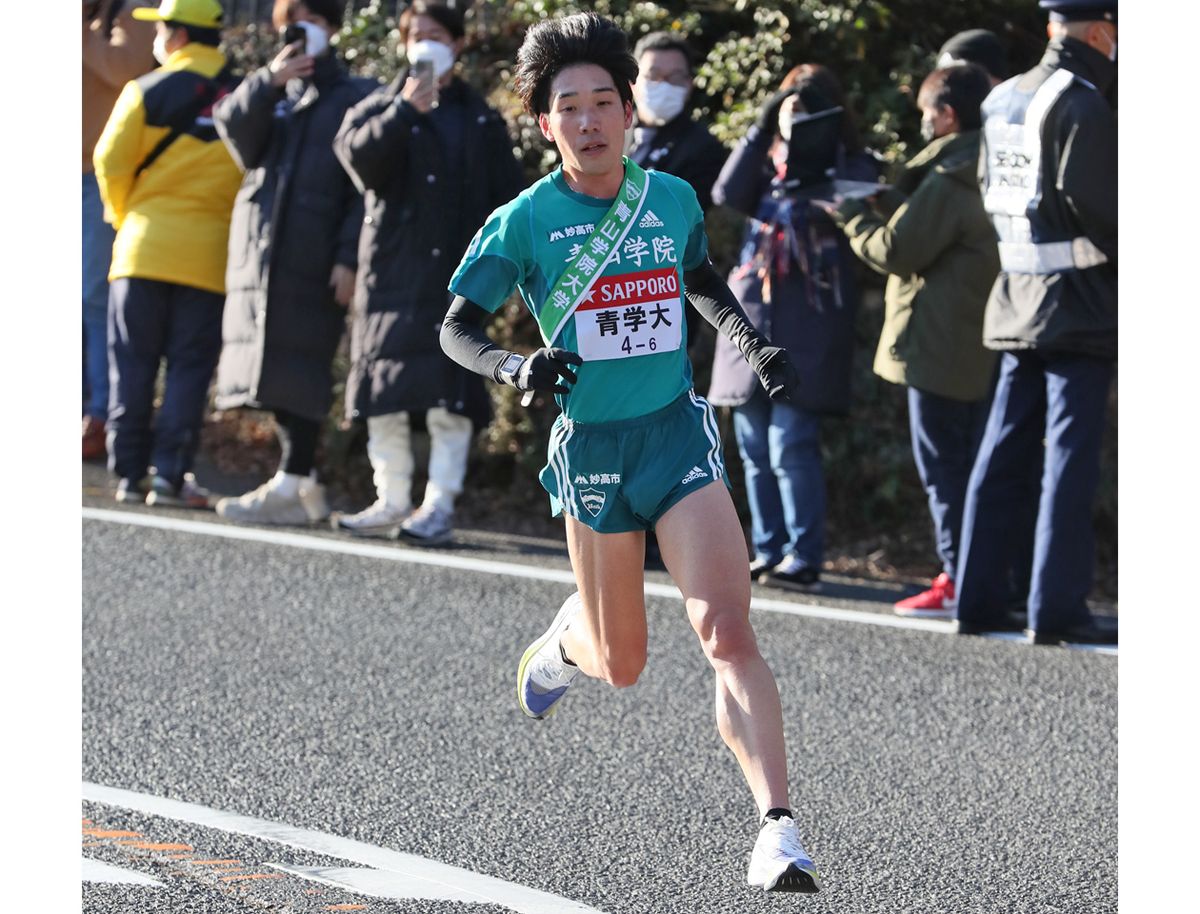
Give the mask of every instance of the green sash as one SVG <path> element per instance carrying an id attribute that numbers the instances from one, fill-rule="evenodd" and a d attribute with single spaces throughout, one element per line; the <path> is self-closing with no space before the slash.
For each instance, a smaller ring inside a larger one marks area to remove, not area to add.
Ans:
<path id="1" fill-rule="evenodd" d="M 583 244 L 549 294 L 538 317 L 539 327 L 546 345 L 552 345 L 565 325 L 618 250 L 628 233 L 635 223 L 645 200 L 649 181 L 647 173 L 636 163 L 624 156 L 625 175 L 622 187 L 612 205 L 594 231 Z"/>

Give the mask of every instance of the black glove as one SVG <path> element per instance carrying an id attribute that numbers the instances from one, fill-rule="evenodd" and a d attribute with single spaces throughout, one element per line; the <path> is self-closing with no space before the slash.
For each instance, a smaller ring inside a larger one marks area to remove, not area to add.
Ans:
<path id="1" fill-rule="evenodd" d="M 779 132 L 778 120 L 783 104 L 788 97 L 796 93 L 794 89 L 778 91 L 767 99 L 756 123 L 760 132 L 768 137 L 772 137 Z"/>
<path id="2" fill-rule="evenodd" d="M 580 366 L 584 360 L 576 353 L 560 348 L 542 348 L 529 355 L 515 377 L 514 387 L 522 391 L 538 391 L 565 394 L 571 390 L 559 380 L 574 384 L 577 380 L 577 376 L 570 366 Z"/>
<path id="3" fill-rule="evenodd" d="M 748 360 L 771 400 L 775 402 L 792 402 L 799 392 L 800 383 L 795 368 L 791 365 L 786 349 L 773 346 L 762 346 L 753 352 Z"/>

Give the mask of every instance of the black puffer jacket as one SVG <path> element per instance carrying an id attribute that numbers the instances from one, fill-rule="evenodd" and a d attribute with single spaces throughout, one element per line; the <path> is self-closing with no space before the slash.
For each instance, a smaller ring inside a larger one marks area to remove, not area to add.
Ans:
<path id="1" fill-rule="evenodd" d="M 629 151 L 629 157 L 644 168 L 652 168 L 684 179 L 691 185 L 703 210 L 707 211 L 712 206 L 712 188 L 729 153 L 703 124 L 693 120 L 686 109 L 669 123 L 634 133 L 639 142 Z"/>
<path id="2" fill-rule="evenodd" d="M 402 411 L 421 413 L 436 405 L 470 418 L 479 427 L 489 422 L 491 407 L 481 379 L 452 362 L 442 351 L 438 334 L 450 300 L 447 285 L 471 238 L 493 209 L 517 195 L 523 179 L 504 120 L 472 89 L 457 78 L 440 91 L 438 107 L 425 116 L 399 97 L 408 73 L 401 73 L 390 85 L 381 88 L 348 112 L 335 143 L 336 154 L 365 195 L 366 212 L 359 250 L 359 270 L 353 311 L 351 345 L 352 365 L 346 388 L 346 414 L 355 420 Z"/>
<path id="3" fill-rule="evenodd" d="M 329 279 L 336 263 L 355 268 L 364 201 L 334 156 L 331 144 L 348 108 L 363 98 L 375 83 L 350 77 L 335 56 L 319 57 L 312 81 L 292 80 L 285 90 L 272 86 L 266 68 L 255 71 L 213 109 L 217 130 L 245 174 L 234 205 L 230 230 L 222 352 L 218 369 L 216 406 L 222 409 L 238 407 L 281 409 L 320 421 L 332 406 L 331 363 L 344 329 L 345 310 L 334 301 Z"/>

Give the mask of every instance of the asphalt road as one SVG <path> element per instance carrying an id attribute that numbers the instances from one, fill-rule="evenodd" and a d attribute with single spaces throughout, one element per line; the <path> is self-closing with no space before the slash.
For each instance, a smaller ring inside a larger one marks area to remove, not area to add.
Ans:
<path id="1" fill-rule="evenodd" d="M 622 691 L 584 681 L 550 722 L 526 721 L 514 702 L 514 670 L 523 647 L 541 631 L 571 587 L 557 579 L 568 567 L 558 544 L 465 534 L 456 548 L 430 552 L 385 543 L 384 549 L 438 559 L 485 560 L 530 570 L 527 577 L 210 535 L 236 531 L 210 515 L 114 509 L 111 500 L 84 497 L 98 509 L 83 520 L 83 782 L 83 857 L 156 882 L 84 881 L 86 912 L 363 911 L 492 914 L 518 907 L 453 900 L 453 873 L 434 891 L 386 900 L 346 888 L 346 872 L 365 862 L 271 833 L 246 834 L 94 798 L 101 787 L 177 801 L 422 858 L 472 873 L 557 896 L 545 912 L 593 909 L 608 914 L 696 914 L 793 910 L 847 914 L 926 912 L 1116 912 L 1117 657 L 770 611 L 754 613 L 755 628 L 783 695 L 795 811 L 827 887 L 820 896 L 767 896 L 743 884 L 756 824 L 752 800 L 713 725 L 710 672 L 676 598 L 649 596 L 650 661 L 637 687 Z M 893 595 L 867 582 L 834 582 L 824 604 L 884 615 Z M 207 533 L 129 525 L 121 520 L 166 517 L 205 522 Z M 347 542 L 329 532 L 289 530 L 319 545 Z"/>

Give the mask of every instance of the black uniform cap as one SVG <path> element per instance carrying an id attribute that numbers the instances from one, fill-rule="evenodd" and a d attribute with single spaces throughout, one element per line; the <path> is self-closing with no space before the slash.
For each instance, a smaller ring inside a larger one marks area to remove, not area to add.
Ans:
<path id="1" fill-rule="evenodd" d="M 1049 16 L 1052 21 L 1107 21 L 1115 23 L 1117 19 L 1117 0 L 1039 0 L 1039 7 L 1049 12 Z"/>
<path id="2" fill-rule="evenodd" d="M 937 65 L 942 67 L 961 62 L 973 63 L 982 67 L 995 79 L 1005 79 L 1008 75 L 1007 55 L 999 38 L 991 31 L 984 29 L 973 29 L 957 33 L 945 42 L 939 51 Z"/>

